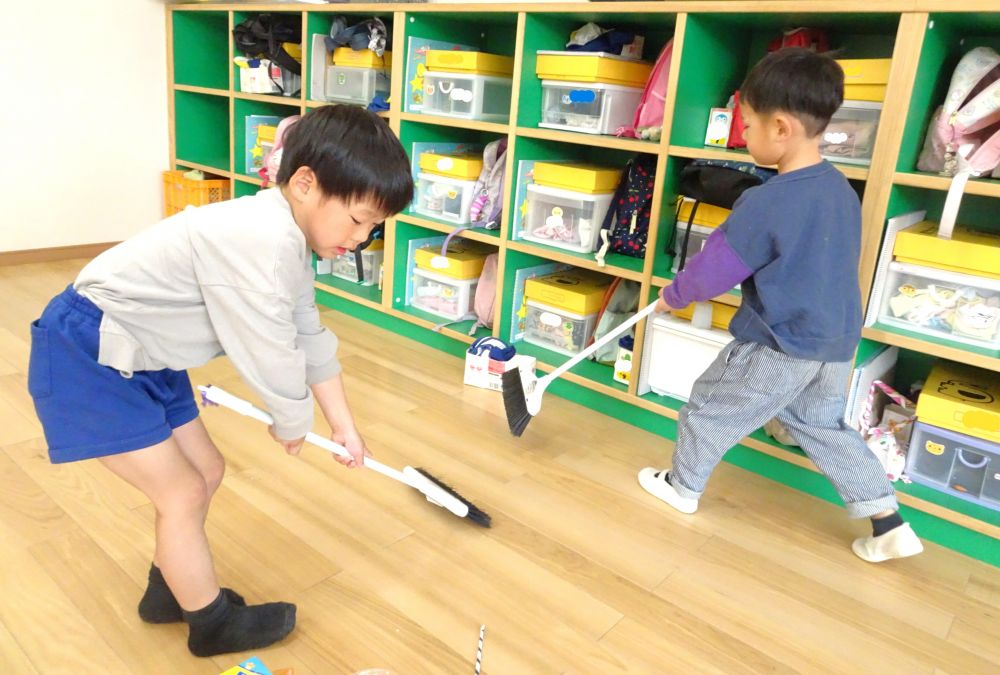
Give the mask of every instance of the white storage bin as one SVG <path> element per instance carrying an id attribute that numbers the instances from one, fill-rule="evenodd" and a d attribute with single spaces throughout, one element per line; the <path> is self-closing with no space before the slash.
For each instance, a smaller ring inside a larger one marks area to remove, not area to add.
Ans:
<path id="1" fill-rule="evenodd" d="M 331 259 L 331 269 L 329 273 L 335 276 L 367 286 L 375 285 L 378 280 L 378 271 L 383 262 L 384 249 L 380 248 L 375 250 L 365 249 L 362 253 L 362 273 L 360 277 L 357 270 L 355 252 L 349 251 Z"/>
<path id="2" fill-rule="evenodd" d="M 475 191 L 476 181 L 464 181 L 445 176 L 419 172 L 414 211 L 426 215 L 459 224 L 470 223 L 469 211 Z"/>
<path id="3" fill-rule="evenodd" d="M 435 72 L 427 71 L 424 75 L 424 113 L 486 121 L 505 122 L 509 119 L 512 79 L 503 77 L 447 72 Z"/>
<path id="4" fill-rule="evenodd" d="M 824 132 L 819 146 L 822 156 L 831 161 L 853 164 L 870 165 L 882 104 L 877 102 L 848 100 L 843 102 L 842 106 L 833 116 Z"/>
<path id="5" fill-rule="evenodd" d="M 457 320 L 470 315 L 473 311 L 473 306 L 478 278 L 465 280 L 460 280 L 427 271 L 416 267 L 412 272 L 414 278 L 413 293 L 411 304 L 415 307 L 446 318 Z"/>
<path id="6" fill-rule="evenodd" d="M 708 238 L 714 230 L 710 228 L 703 227 L 692 223 L 690 227 L 685 264 L 695 255 L 703 249 Z M 680 259 L 687 223 L 677 222 L 677 228 L 675 245 L 676 253 L 671 270 L 676 274 L 679 270 Z"/>
<path id="7" fill-rule="evenodd" d="M 943 337 L 962 343 L 994 350 L 1000 349 L 1000 280 L 966 274 L 894 261 L 889 265 L 879 315 L 880 322 L 937 337 Z"/>
<path id="8" fill-rule="evenodd" d="M 614 134 L 618 128 L 631 125 L 643 91 L 641 88 L 633 88 L 601 83 L 580 83 L 543 80 L 542 120 L 538 126 L 594 134 Z"/>
<path id="9" fill-rule="evenodd" d="M 325 92 L 327 101 L 368 105 L 378 93 L 385 98 L 389 97 L 390 83 L 388 72 L 382 69 L 331 65 L 327 67 Z"/>
<path id="10" fill-rule="evenodd" d="M 582 193 L 532 183 L 527 185 L 526 199 L 527 207 L 522 226 L 521 238 L 578 252 L 590 252 L 595 250 L 600 229 L 613 197 L 613 193 Z"/>
<path id="11" fill-rule="evenodd" d="M 733 338 L 728 332 L 720 329 L 703 329 L 695 327 L 690 323 L 670 315 L 658 314 L 653 317 L 648 330 L 646 347 L 649 355 L 643 359 L 648 370 L 647 380 L 650 387 L 655 393 L 687 401 L 690 396 L 694 383 L 717 357 Z"/>
<path id="12" fill-rule="evenodd" d="M 268 94 L 281 94 L 285 96 L 293 96 L 298 94 L 301 88 L 301 77 L 266 59 L 260 59 L 260 65 L 254 68 L 248 67 L 237 68 L 239 75 L 239 91 L 243 93 Z"/>
<path id="13" fill-rule="evenodd" d="M 577 354 L 587 346 L 595 328 L 597 314 L 580 315 L 561 308 L 554 307 L 530 299 L 526 300 L 525 341 L 570 356 Z"/>

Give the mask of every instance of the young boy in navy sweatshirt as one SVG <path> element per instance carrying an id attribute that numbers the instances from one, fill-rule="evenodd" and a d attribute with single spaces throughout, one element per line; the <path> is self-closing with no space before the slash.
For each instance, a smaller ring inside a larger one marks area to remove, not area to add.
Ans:
<path id="1" fill-rule="evenodd" d="M 757 164 L 778 166 L 778 176 L 740 196 L 731 214 L 661 295 L 660 311 L 711 299 L 740 283 L 743 302 L 729 325 L 734 339 L 695 383 L 689 402 L 680 410 L 677 440 L 670 469 L 643 468 L 638 475 L 640 486 L 684 514 L 694 513 L 713 469 L 732 445 L 776 416 L 835 487 L 853 518 L 871 518 L 874 534 L 854 541 L 851 549 L 865 561 L 876 562 L 918 554 L 924 548 L 910 526 L 900 517 L 892 483 L 858 432 L 844 424 L 845 390 L 863 318 L 857 277 L 861 223 L 859 199 L 842 174 L 820 157 L 819 138 L 843 99 L 843 71 L 832 59 L 803 49 L 785 49 L 769 55 L 752 69 L 741 89 L 747 147 Z"/>
<path id="2" fill-rule="evenodd" d="M 71 286 L 53 299 L 33 326 L 28 382 L 53 464 L 94 458 L 145 494 L 156 508 L 156 546 L 147 589 L 138 606 L 140 618 L 153 624 L 185 620 L 189 626 L 188 648 L 198 656 L 257 649 L 284 638 L 295 626 L 295 605 L 281 601 L 248 607 L 236 591 L 220 589 L 204 527 L 210 502 L 224 475 L 224 460 L 201 422 L 186 371 L 225 353 L 275 418 L 270 432 L 289 454 L 297 454 L 313 424 L 314 400 L 352 458 L 338 461 L 351 467 L 363 464 L 367 450 L 348 406 L 336 354 L 337 338 L 322 325 L 314 300 L 312 252 L 327 258 L 360 245 L 380 221 L 404 208 L 412 200 L 413 187 L 407 155 L 387 124 L 373 113 L 351 106 L 325 106 L 306 115 L 287 132 L 276 188 L 238 199 L 180 212 L 103 253 L 85 267 Z"/>

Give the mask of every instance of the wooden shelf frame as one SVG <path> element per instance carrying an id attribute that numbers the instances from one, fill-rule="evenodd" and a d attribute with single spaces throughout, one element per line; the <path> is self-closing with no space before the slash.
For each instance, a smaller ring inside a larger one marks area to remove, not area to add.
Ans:
<path id="1" fill-rule="evenodd" d="M 795 24 L 805 15 L 820 15 L 825 22 L 850 21 L 853 15 L 896 15 L 891 72 L 871 166 L 834 165 L 862 191 L 862 253 L 858 279 L 867 302 L 894 186 L 939 192 L 948 189 L 948 178 L 897 169 L 910 100 L 931 13 L 1000 12 L 995 0 L 884 0 L 878 3 L 856 0 L 765 0 L 697 0 L 693 1 L 469 5 L 362 4 L 325 6 L 309 4 L 221 4 L 173 5 L 167 7 L 168 91 L 171 166 L 195 168 L 231 179 L 234 195 L 259 187 L 260 179 L 236 171 L 234 119 L 239 101 L 284 106 L 292 115 L 329 103 L 308 98 L 305 86 L 297 99 L 235 92 L 230 39 L 225 84 L 175 83 L 173 47 L 177 38 L 172 19 L 176 14 L 207 15 L 231 33 L 235 14 L 268 11 L 302 14 L 304 42 L 308 39 L 310 14 L 391 15 L 393 36 L 398 52 L 391 70 L 391 110 L 381 115 L 398 135 L 404 125 L 424 125 L 508 138 L 508 157 L 514 157 L 519 144 L 545 143 L 570 156 L 597 151 L 651 154 L 658 159 L 652 222 L 671 217 L 664 188 L 669 172 L 692 158 L 750 160 L 746 153 L 670 142 L 689 18 L 693 17 L 782 16 L 795 17 Z M 665 105 L 665 126 L 660 142 L 581 134 L 519 125 L 522 86 L 513 87 L 510 122 L 501 124 L 403 112 L 406 30 L 407 18 L 417 14 L 434 14 L 445 20 L 475 21 L 477 16 L 510 15 L 516 20 L 513 78 L 518 85 L 534 75 L 526 70 L 524 51 L 536 47 L 525 42 L 526 26 L 533 17 L 566 17 L 565 21 L 610 15 L 634 17 L 649 15 L 673 21 L 674 53 Z M 511 208 L 506 208 L 497 233 L 467 230 L 457 236 L 495 246 L 499 254 L 499 279 L 510 279 L 510 257 L 567 263 L 641 282 L 643 298 L 671 282 L 655 252 L 662 249 L 660 228 L 651 226 L 647 256 L 634 267 L 599 267 L 593 259 L 511 238 Z M 228 162 L 222 167 L 177 155 L 179 123 L 175 98 L 178 93 L 210 106 L 228 106 Z M 316 289 L 431 331 L 435 323 L 393 307 L 395 257 L 406 253 L 406 242 L 397 237 L 395 222 L 444 234 L 453 228 L 446 223 L 406 212 L 389 221 L 386 237 L 384 288 L 380 302 L 319 281 Z M 882 329 L 865 328 L 864 338 L 922 353 L 1000 372 L 1000 360 L 957 347 L 945 346 Z M 680 401 L 652 401 L 637 394 L 635 377 L 627 391 L 571 372 L 564 378 L 575 385 L 669 419 L 676 419 Z M 1000 540 L 1000 528 L 932 503 L 901 493 L 901 502 Z M 809 461 L 779 446 L 748 437 L 743 445 L 797 465 L 816 470 Z M 987 198 L 1000 198 L 1000 181 L 972 180 L 966 193 Z M 509 291 L 498 283 L 494 335 L 504 335 L 508 328 L 500 322 Z M 512 206 L 516 167 L 507 162 L 504 203 Z M 644 325 L 637 326 L 635 364 L 641 363 Z M 440 333 L 465 344 L 473 339 L 462 332 L 445 328 Z M 738 307 L 740 296 L 728 293 L 715 300 Z M 553 366 L 540 362 L 539 369 L 549 372 Z"/>

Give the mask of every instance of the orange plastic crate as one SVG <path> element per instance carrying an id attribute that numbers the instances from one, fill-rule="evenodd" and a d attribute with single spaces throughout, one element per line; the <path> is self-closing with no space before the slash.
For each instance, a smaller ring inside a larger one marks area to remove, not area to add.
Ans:
<path id="1" fill-rule="evenodd" d="M 181 211 L 189 205 L 198 206 L 224 201 L 230 199 L 230 183 L 228 179 L 208 178 L 201 180 L 193 180 L 184 177 L 185 170 L 163 171 L 164 209 L 164 217 L 170 216 Z"/>

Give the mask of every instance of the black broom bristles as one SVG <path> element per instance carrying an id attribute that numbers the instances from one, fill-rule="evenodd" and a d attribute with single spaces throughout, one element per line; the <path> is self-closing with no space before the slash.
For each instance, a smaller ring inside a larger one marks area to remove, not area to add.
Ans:
<path id="1" fill-rule="evenodd" d="M 476 524 L 486 528 L 491 527 L 491 517 L 465 498 L 450 486 L 434 476 L 426 470 L 421 468 L 415 468 L 416 471 L 450 495 L 464 504 L 468 507 L 468 513 L 466 518 Z"/>
<path id="2" fill-rule="evenodd" d="M 528 410 L 521 374 L 519 368 L 513 368 L 502 373 L 502 391 L 505 410 L 510 431 L 515 437 L 520 437 L 530 422 L 532 417 Z"/>

